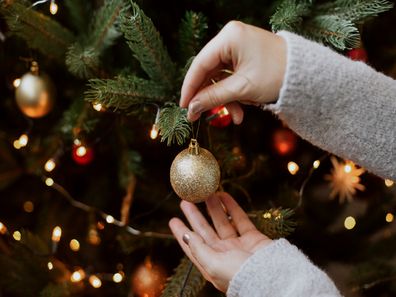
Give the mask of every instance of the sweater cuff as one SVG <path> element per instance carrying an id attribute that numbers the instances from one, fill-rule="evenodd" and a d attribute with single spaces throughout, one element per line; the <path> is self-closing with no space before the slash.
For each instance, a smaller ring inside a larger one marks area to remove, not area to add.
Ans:
<path id="1" fill-rule="evenodd" d="M 338 291 L 332 282 L 325 273 L 311 263 L 307 257 L 299 251 L 297 247 L 291 244 L 285 239 L 273 240 L 269 245 L 260 249 L 245 261 L 241 268 L 235 275 L 231 281 L 227 291 L 227 297 L 237 297 L 292 296 L 340 296 Z"/>
<path id="2" fill-rule="evenodd" d="M 282 87 L 281 87 L 278 99 L 275 103 L 269 104 L 264 104 L 262 107 L 263 110 L 268 110 L 278 115 L 280 113 L 281 109 L 284 104 L 288 104 L 286 101 L 294 96 L 289 96 L 300 89 L 299 88 L 303 87 L 296 78 L 301 77 L 297 73 L 301 71 L 300 68 L 305 54 L 309 45 L 305 39 L 297 35 L 290 32 L 284 31 L 280 31 L 276 34 L 282 37 L 285 41 L 287 45 L 286 71 L 285 72 Z"/>

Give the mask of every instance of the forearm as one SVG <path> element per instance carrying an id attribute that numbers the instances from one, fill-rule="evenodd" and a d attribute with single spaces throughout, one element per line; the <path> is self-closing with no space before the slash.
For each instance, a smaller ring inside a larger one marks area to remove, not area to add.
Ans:
<path id="1" fill-rule="evenodd" d="M 273 111 L 297 133 L 303 138 L 325 150 L 352 161 L 385 178 L 396 179 L 396 81 L 378 72 L 361 62 L 354 62 L 318 44 L 309 41 L 288 32 L 278 33 L 287 41 L 287 68 L 283 84 L 278 101 L 265 107 Z"/>
<path id="2" fill-rule="evenodd" d="M 311 263 L 307 257 L 285 239 L 281 239 L 272 242 L 270 245 L 259 250 L 246 261 L 230 283 L 227 293 L 227 297 L 263 297 L 268 296 L 291 297 L 339 297 L 341 296 L 334 284 L 325 273 Z"/>

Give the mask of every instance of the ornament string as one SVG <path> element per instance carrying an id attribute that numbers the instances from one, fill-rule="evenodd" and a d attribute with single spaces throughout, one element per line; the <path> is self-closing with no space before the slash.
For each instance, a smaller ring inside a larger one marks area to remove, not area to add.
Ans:
<path id="1" fill-rule="evenodd" d="M 188 280 L 192 271 L 193 265 L 194 264 L 190 261 L 189 261 L 187 273 L 186 273 L 181 287 L 179 296 L 182 297 L 184 296 L 184 292 L 187 285 Z"/>

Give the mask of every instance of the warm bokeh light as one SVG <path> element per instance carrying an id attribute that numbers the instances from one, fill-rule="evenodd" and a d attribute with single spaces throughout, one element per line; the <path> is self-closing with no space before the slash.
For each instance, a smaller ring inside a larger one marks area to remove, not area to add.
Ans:
<path id="1" fill-rule="evenodd" d="M 159 136 L 158 135 L 159 130 L 157 125 L 155 124 L 154 123 L 150 132 L 150 137 L 151 139 L 155 139 Z"/>
<path id="2" fill-rule="evenodd" d="M 21 83 L 21 79 L 20 78 L 16 78 L 13 82 L 13 86 L 16 88 L 18 88 L 19 87 Z"/>
<path id="3" fill-rule="evenodd" d="M 22 147 L 20 144 L 19 140 L 15 140 L 13 143 L 14 148 L 18 150 Z"/>
<path id="4" fill-rule="evenodd" d="M 109 215 L 107 215 L 106 218 L 106 222 L 110 224 L 114 223 L 115 220 L 113 216 Z"/>
<path id="5" fill-rule="evenodd" d="M 348 230 L 349 230 L 353 229 L 356 225 L 356 221 L 354 217 L 350 216 L 349 216 L 345 219 L 344 223 L 344 227 Z"/>
<path id="6" fill-rule="evenodd" d="M 75 139 L 74 139 L 73 143 L 75 144 L 73 145 L 80 146 L 81 145 L 81 141 L 77 138 Z"/>
<path id="7" fill-rule="evenodd" d="M 56 1 L 52 0 L 50 4 L 50 8 L 49 9 L 51 14 L 54 15 L 58 12 L 58 5 L 54 2 Z"/>
<path id="8" fill-rule="evenodd" d="M 393 222 L 394 218 L 394 215 L 391 213 L 387 213 L 385 218 L 386 222 L 390 223 Z"/>
<path id="9" fill-rule="evenodd" d="M 82 157 L 86 155 L 87 153 L 87 148 L 85 146 L 81 145 L 76 149 L 76 154 L 78 157 Z"/>
<path id="10" fill-rule="evenodd" d="M 320 161 L 319 160 L 315 160 L 313 163 L 313 168 L 317 169 L 320 165 Z"/>
<path id="11" fill-rule="evenodd" d="M 13 237 L 16 241 L 20 241 L 22 236 L 20 232 L 21 231 L 17 231 L 13 232 Z"/>
<path id="12" fill-rule="evenodd" d="M 0 234 L 4 235 L 5 234 L 7 233 L 7 228 L 1 221 L 0 224 Z"/>
<path id="13" fill-rule="evenodd" d="M 103 110 L 103 107 L 101 103 L 93 103 L 92 105 L 93 109 L 99 112 Z"/>
<path id="14" fill-rule="evenodd" d="M 385 179 L 384 182 L 387 187 L 391 187 L 395 184 L 394 183 L 393 181 L 389 179 Z"/>
<path id="15" fill-rule="evenodd" d="M 50 187 L 54 184 L 54 180 L 51 178 L 49 177 L 45 179 L 45 184 Z"/>
<path id="16" fill-rule="evenodd" d="M 69 244 L 71 250 L 75 252 L 79 251 L 80 249 L 80 244 L 78 240 L 76 239 L 72 239 Z"/>
<path id="17" fill-rule="evenodd" d="M 54 170 L 56 166 L 55 160 L 52 158 L 48 160 L 47 161 L 44 166 L 45 171 L 50 172 Z"/>
<path id="18" fill-rule="evenodd" d="M 34 210 L 34 205 L 32 201 L 25 201 L 23 205 L 23 207 L 24 211 L 28 213 L 32 213 Z"/>
<path id="19" fill-rule="evenodd" d="M 344 171 L 345 173 L 349 173 L 352 171 L 352 167 L 351 164 L 346 164 L 344 167 Z"/>
<path id="20" fill-rule="evenodd" d="M 47 264 L 48 270 L 52 270 L 54 267 L 52 262 L 48 262 Z"/>
<path id="21" fill-rule="evenodd" d="M 119 283 L 122 282 L 123 278 L 123 274 L 121 273 L 115 273 L 113 276 L 113 280 L 115 283 Z"/>
<path id="22" fill-rule="evenodd" d="M 52 241 L 55 242 L 59 242 L 62 234 L 62 230 L 61 227 L 57 226 L 53 229 L 52 236 Z"/>
<path id="23" fill-rule="evenodd" d="M 287 166 L 288 170 L 290 173 L 290 174 L 294 175 L 299 171 L 299 167 L 298 164 L 292 161 L 288 163 Z"/>
<path id="24" fill-rule="evenodd" d="M 22 134 L 19 138 L 19 142 L 22 147 L 24 147 L 28 144 L 29 138 L 27 134 Z"/>
<path id="25" fill-rule="evenodd" d="M 84 279 L 85 278 L 85 274 L 84 270 L 80 269 L 75 271 L 74 271 L 71 276 L 70 281 L 73 282 L 78 282 Z"/>
<path id="26" fill-rule="evenodd" d="M 89 278 L 89 282 L 92 286 L 92 287 L 96 288 L 100 288 L 102 285 L 102 283 L 100 279 L 95 275 L 91 275 Z"/>

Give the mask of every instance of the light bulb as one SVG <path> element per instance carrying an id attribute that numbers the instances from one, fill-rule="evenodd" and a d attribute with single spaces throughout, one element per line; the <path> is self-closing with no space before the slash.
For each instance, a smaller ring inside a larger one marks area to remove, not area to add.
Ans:
<path id="1" fill-rule="evenodd" d="M 84 270 L 80 269 L 75 271 L 74 271 L 71 276 L 70 280 L 72 281 L 70 282 L 78 282 L 84 279 L 85 278 L 85 274 Z"/>
<path id="2" fill-rule="evenodd" d="M 57 226 L 53 229 L 52 236 L 52 241 L 55 242 L 59 242 L 62 234 L 62 230 L 61 227 Z"/>
<path id="3" fill-rule="evenodd" d="M 28 213 L 32 213 L 34 210 L 34 205 L 32 201 L 25 201 L 23 205 L 23 207 L 24 211 Z"/>
<path id="4" fill-rule="evenodd" d="M 123 275 L 120 273 L 115 273 L 113 276 L 113 280 L 115 283 L 119 283 L 122 282 L 123 278 Z"/>
<path id="5" fill-rule="evenodd" d="M 76 153 L 76 155 L 80 157 L 81 157 L 85 156 L 87 152 L 87 148 L 85 146 L 81 145 L 77 148 Z"/>
<path id="6" fill-rule="evenodd" d="M 21 80 L 22 79 L 18 78 L 13 81 L 13 85 L 16 89 L 17 88 L 20 86 Z"/>
<path id="7" fill-rule="evenodd" d="M 313 168 L 316 169 L 320 166 L 320 161 L 319 160 L 315 160 L 313 163 Z"/>
<path id="8" fill-rule="evenodd" d="M 7 229 L 5 225 L 1 222 L 0 223 L 0 234 L 2 234 L 3 235 L 7 233 Z"/>
<path id="9" fill-rule="evenodd" d="M 352 166 L 350 164 L 346 164 L 344 167 L 344 172 L 346 173 L 350 173 L 352 170 Z"/>
<path id="10" fill-rule="evenodd" d="M 387 213 L 385 218 L 386 222 L 390 223 L 393 222 L 394 218 L 394 215 L 391 213 Z"/>
<path id="11" fill-rule="evenodd" d="M 288 170 L 290 173 L 290 174 L 294 175 L 299 171 L 299 167 L 298 164 L 292 161 L 288 163 L 287 166 Z"/>
<path id="12" fill-rule="evenodd" d="M 52 0 L 50 4 L 50 8 L 49 9 L 51 14 L 54 15 L 58 12 L 58 5 L 54 2 L 56 1 Z"/>
<path id="13" fill-rule="evenodd" d="M 47 264 L 48 270 L 52 270 L 54 267 L 52 262 L 50 260 Z"/>
<path id="14" fill-rule="evenodd" d="M 101 280 L 96 276 L 95 275 L 91 275 L 89 278 L 89 282 L 92 286 L 92 287 L 96 288 L 100 288 L 102 284 Z"/>
<path id="15" fill-rule="evenodd" d="M 45 179 L 45 184 L 50 187 L 54 184 L 54 180 L 51 178 L 49 177 Z"/>
<path id="16" fill-rule="evenodd" d="M 93 109 L 99 112 L 103 110 L 103 107 L 101 103 L 93 103 L 92 105 Z"/>
<path id="17" fill-rule="evenodd" d="M 72 239 L 69 244 L 71 250 L 75 252 L 79 251 L 80 248 L 80 244 L 78 240 L 76 239 Z"/>
<path id="18" fill-rule="evenodd" d="M 107 215 L 106 218 L 106 222 L 110 224 L 114 223 L 115 220 L 113 216 L 109 215 Z"/>
<path id="19" fill-rule="evenodd" d="M 54 170 L 56 166 L 55 160 L 52 158 L 48 160 L 47 161 L 44 166 L 45 171 L 50 172 Z"/>
<path id="20" fill-rule="evenodd" d="M 150 132 L 150 138 L 152 139 L 156 139 L 158 135 L 159 130 L 157 125 L 155 124 L 154 123 Z"/>
<path id="21" fill-rule="evenodd" d="M 20 231 L 17 231 L 13 232 L 13 237 L 16 241 L 20 241 L 21 239 L 21 235 Z"/>
<path id="22" fill-rule="evenodd" d="M 354 217 L 350 216 L 349 216 L 345 219 L 344 223 L 344 227 L 348 230 L 350 230 L 354 228 L 356 224 L 356 221 Z"/>
<path id="23" fill-rule="evenodd" d="M 19 138 L 19 142 L 21 146 L 21 147 L 25 147 L 28 144 L 29 138 L 27 134 L 22 134 Z"/>
<path id="24" fill-rule="evenodd" d="M 385 179 L 385 181 L 384 181 L 386 186 L 388 187 L 392 187 L 394 184 L 394 182 L 393 181 L 389 179 Z"/>

